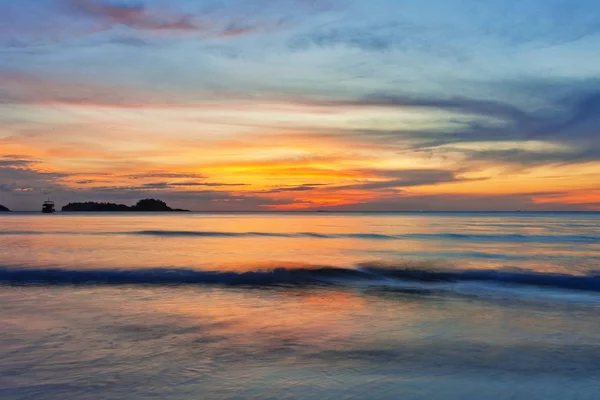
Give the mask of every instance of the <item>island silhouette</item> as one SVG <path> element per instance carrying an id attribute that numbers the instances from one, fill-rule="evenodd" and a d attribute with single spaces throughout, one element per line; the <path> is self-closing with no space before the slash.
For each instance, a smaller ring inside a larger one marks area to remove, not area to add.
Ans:
<path id="1" fill-rule="evenodd" d="M 189 210 L 181 209 L 174 209 L 170 207 L 163 201 L 156 199 L 149 198 L 140 200 L 133 206 L 128 206 L 123 204 L 119 204 L 106 202 L 78 202 L 70 203 L 62 207 L 62 212 L 189 212 Z"/>
<path id="2" fill-rule="evenodd" d="M 8 212 L 11 210 L 6 207 L 2 205 L 0 205 L 0 212 Z"/>

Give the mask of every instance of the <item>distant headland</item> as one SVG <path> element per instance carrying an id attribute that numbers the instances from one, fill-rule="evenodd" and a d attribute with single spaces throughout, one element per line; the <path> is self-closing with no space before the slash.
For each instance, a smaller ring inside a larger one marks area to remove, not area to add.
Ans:
<path id="1" fill-rule="evenodd" d="M 2 205 L 0 205 L 0 212 L 9 212 L 10 210 L 6 207 Z"/>
<path id="2" fill-rule="evenodd" d="M 155 199 L 144 199 L 139 201 L 133 206 L 129 206 L 122 204 L 99 202 L 80 202 L 70 203 L 62 207 L 62 212 L 189 212 L 189 210 L 179 209 L 174 209 L 170 207 L 163 201 Z"/>

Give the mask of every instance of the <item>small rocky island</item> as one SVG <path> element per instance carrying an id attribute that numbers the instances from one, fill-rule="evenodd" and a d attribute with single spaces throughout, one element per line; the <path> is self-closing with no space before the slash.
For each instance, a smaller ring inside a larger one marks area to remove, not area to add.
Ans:
<path id="1" fill-rule="evenodd" d="M 0 212 L 9 212 L 10 210 L 6 207 L 2 205 L 0 205 Z"/>
<path id="2" fill-rule="evenodd" d="M 123 204 L 119 204 L 102 202 L 82 202 L 70 203 L 62 207 L 62 212 L 189 212 L 189 210 L 179 209 L 174 209 L 170 207 L 163 201 L 155 199 L 144 199 L 139 201 L 133 206 L 128 206 Z"/>

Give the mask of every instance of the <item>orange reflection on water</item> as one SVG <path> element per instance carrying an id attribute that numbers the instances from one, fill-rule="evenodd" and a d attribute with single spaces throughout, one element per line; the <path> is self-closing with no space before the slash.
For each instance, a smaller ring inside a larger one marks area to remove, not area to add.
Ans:
<path id="1" fill-rule="evenodd" d="M 476 217 L 432 215 L 372 215 L 327 214 L 179 214 L 175 215 L 75 214 L 2 216 L 4 245 L 0 249 L 0 262 L 11 266 L 15 261 L 24 266 L 44 266 L 80 269 L 123 268 L 186 268 L 215 271 L 234 271 L 241 272 L 279 268 L 293 269 L 326 266 L 345 268 L 380 261 L 382 266 L 410 267 L 416 259 L 421 262 L 420 268 L 442 266 L 464 268 L 495 268 L 515 265 L 540 271 L 569 269 L 569 273 L 590 269 L 593 259 L 579 258 L 576 265 L 562 261 L 548 262 L 551 257 L 585 257 L 598 251 L 598 243 L 536 240 L 534 247 L 509 238 L 522 236 L 593 235 L 593 226 L 581 220 L 583 228 L 565 219 L 537 218 L 535 224 L 518 217 Z"/>

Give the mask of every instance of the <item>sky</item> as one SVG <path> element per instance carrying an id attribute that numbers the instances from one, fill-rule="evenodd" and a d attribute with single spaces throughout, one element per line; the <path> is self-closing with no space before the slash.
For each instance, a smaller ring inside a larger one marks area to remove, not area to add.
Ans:
<path id="1" fill-rule="evenodd" d="M 107 201 L 131 204 L 142 198 L 159 198 L 174 206 L 200 211 L 242 211 L 327 210 L 337 211 L 600 210 L 600 4 L 595 0 L 119 0 L 0 0 L 0 203 L 14 210 L 37 210 L 48 196 L 61 205 L 76 201 Z"/>

